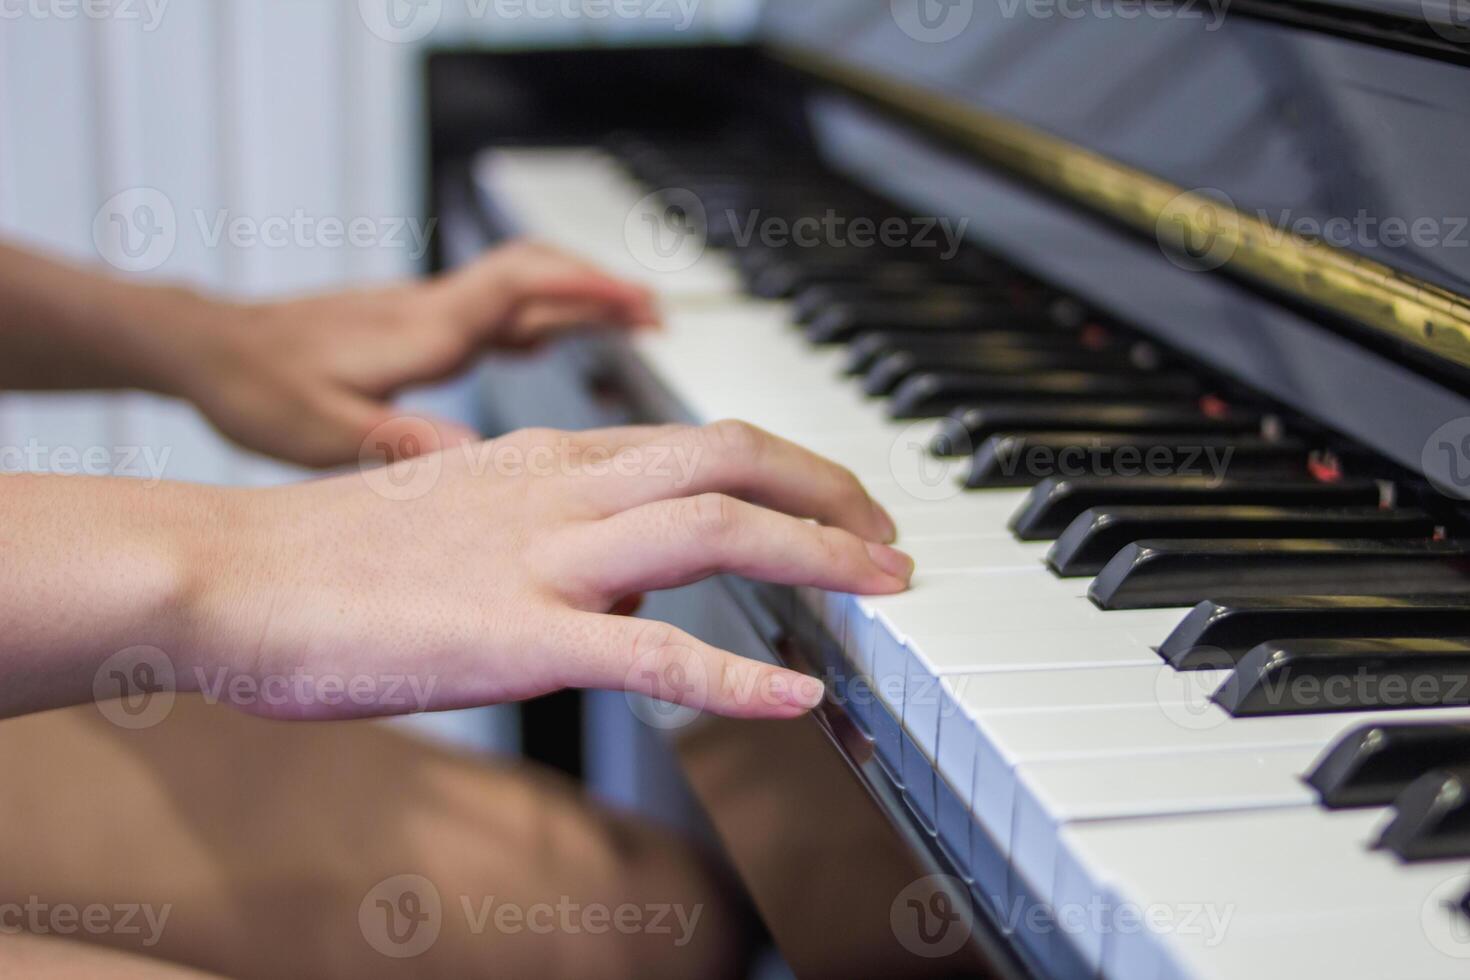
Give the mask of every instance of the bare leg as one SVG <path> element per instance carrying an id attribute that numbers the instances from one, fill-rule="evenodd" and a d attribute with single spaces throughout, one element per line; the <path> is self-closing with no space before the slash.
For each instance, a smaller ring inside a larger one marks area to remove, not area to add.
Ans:
<path id="1" fill-rule="evenodd" d="M 8 935 L 0 939 L 0 975 L 25 977 L 29 980 L 71 980 L 83 976 L 97 980 L 207 980 L 211 975 L 152 959 L 66 940 L 25 935 Z"/>
<path id="2" fill-rule="evenodd" d="M 687 843 L 594 806 L 568 782 L 521 765 L 487 766 L 362 722 L 309 725 L 266 722 L 181 697 L 164 723 L 138 732 L 115 728 L 91 706 L 0 722 L 0 903 L 42 902 L 44 906 L 145 906 L 162 925 L 125 934 L 119 928 L 75 937 L 236 977 L 513 976 L 726 976 L 739 972 L 738 917 L 712 874 Z"/>

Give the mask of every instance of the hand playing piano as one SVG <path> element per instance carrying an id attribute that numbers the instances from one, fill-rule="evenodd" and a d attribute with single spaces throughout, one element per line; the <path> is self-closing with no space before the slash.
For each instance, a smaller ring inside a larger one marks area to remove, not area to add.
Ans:
<path id="1" fill-rule="evenodd" d="M 194 563 L 199 572 L 184 620 L 192 625 L 177 640 L 180 682 L 245 674 L 247 685 L 308 691 L 281 678 L 406 678 L 408 683 L 375 688 L 393 699 L 292 697 L 284 703 L 250 702 L 240 707 L 278 717 L 325 718 L 461 707 L 525 699 L 565 687 L 626 688 L 732 717 L 796 717 L 819 702 L 823 687 L 813 679 L 720 650 L 666 624 L 609 614 L 625 596 L 688 584 L 720 572 L 854 593 L 893 593 L 907 588 L 912 560 L 885 543 L 895 537 L 893 523 L 850 472 L 797 446 L 740 422 L 701 427 L 640 427 L 579 433 L 529 429 L 494 441 L 408 458 L 381 469 L 265 491 L 212 493 L 218 548 Z"/>
<path id="2" fill-rule="evenodd" d="M 658 313 L 649 290 L 608 276 L 582 260 L 543 245 L 521 242 L 492 250 L 470 265 L 434 280 L 246 307 L 224 307 L 193 328 L 183 342 L 198 348 L 185 364 L 177 390 L 196 403 L 222 432 L 249 448 L 309 466 L 333 466 L 355 461 L 365 437 L 396 415 L 387 399 L 408 386 L 441 380 L 464 368 L 475 355 L 487 350 L 522 350 L 580 327 L 640 328 L 657 325 Z M 476 434 L 444 423 L 442 427 L 452 439 L 474 439 Z"/>

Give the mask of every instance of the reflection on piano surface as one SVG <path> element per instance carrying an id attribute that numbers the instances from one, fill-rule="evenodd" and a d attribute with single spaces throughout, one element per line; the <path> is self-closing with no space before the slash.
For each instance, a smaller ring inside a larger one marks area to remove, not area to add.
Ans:
<path id="1" fill-rule="evenodd" d="M 1470 434 L 1464 377 L 1447 347 L 1376 334 L 1320 289 L 1291 296 L 1232 264 L 1203 271 L 1074 202 L 916 132 L 848 91 L 794 88 L 812 107 L 813 144 L 774 121 L 745 118 L 697 137 L 609 132 L 600 150 L 494 150 L 477 159 L 473 182 L 508 230 L 533 233 L 659 285 L 668 299 L 670 329 L 629 349 L 594 349 L 602 388 L 614 377 L 632 417 L 688 422 L 740 417 L 829 455 L 858 473 L 895 518 L 920 571 L 909 594 L 867 598 L 726 584 L 755 625 L 749 654 L 782 657 L 828 677 L 832 694 L 822 724 L 908 842 L 975 903 L 965 930 L 996 974 L 1118 977 L 1461 977 L 1470 962 L 1470 529 L 1430 431 Z M 934 85 L 988 71 L 1003 105 L 1026 117 L 1027 99 L 1006 94 L 1005 78 L 1035 73 L 997 39 L 1028 39 L 1033 67 L 1067 52 L 1097 59 L 1125 25 L 1088 25 L 1068 49 L 1056 25 L 1001 23 L 950 46 L 888 43 L 902 16 L 820 3 L 776 18 L 786 61 L 796 41 Z M 1392 85 L 1433 75 L 1464 96 L 1468 83 L 1440 51 L 1385 51 L 1369 41 L 1244 18 L 1198 50 L 1293 52 L 1300 70 L 1329 55 L 1352 68 L 1397 59 Z M 1418 249 L 1375 259 L 1439 283 L 1451 320 L 1463 309 L 1464 266 Z M 691 766 L 691 780 L 740 865 L 750 843 L 713 805 L 721 784 Z M 1148 135 L 1129 146 L 1132 165 L 1180 174 L 1191 160 L 1139 158 L 1140 147 L 1176 148 Z M 1135 28 L 1160 57 L 1184 50 L 1172 26 Z M 931 951 L 897 924 L 905 906 L 895 893 L 893 936 L 919 963 Z M 1258 172 L 1224 187 L 1243 199 L 1267 184 Z M 751 881 L 764 912 L 790 895 Z M 719 756 L 698 728 L 692 758 Z M 914 910 L 950 908 L 929 893 Z M 966 242 L 944 236 L 971 223 Z"/>

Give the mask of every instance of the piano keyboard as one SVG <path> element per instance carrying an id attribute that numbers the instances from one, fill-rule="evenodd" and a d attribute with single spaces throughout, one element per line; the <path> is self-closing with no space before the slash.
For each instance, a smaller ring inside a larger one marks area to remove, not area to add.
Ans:
<path id="1" fill-rule="evenodd" d="M 667 331 L 634 341 L 639 355 L 693 422 L 740 417 L 848 465 L 892 513 L 918 569 L 911 592 L 887 597 L 801 593 L 843 654 L 843 682 L 832 692 L 864 730 L 908 804 L 982 902 L 1049 976 L 1462 978 L 1470 964 L 1470 770 L 1470 633 L 1470 550 L 1410 479 L 1249 392 L 1239 391 L 988 257 L 966 252 L 948 264 L 890 249 L 734 247 L 718 209 L 762 206 L 792 216 L 838 206 L 881 215 L 883 204 L 800 161 L 789 169 L 626 141 L 620 160 L 596 151 L 494 151 L 480 160 L 477 182 L 512 226 L 658 288 L 666 300 Z M 644 254 L 645 221 L 666 222 L 655 189 L 690 188 L 705 202 L 709 248 Z M 1070 451 L 1083 472 L 1047 475 Z"/>

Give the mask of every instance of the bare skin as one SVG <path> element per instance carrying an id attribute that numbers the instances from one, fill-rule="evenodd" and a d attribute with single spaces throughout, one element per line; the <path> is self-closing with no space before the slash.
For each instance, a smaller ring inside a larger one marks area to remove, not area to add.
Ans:
<path id="1" fill-rule="evenodd" d="M 819 682 L 715 648 L 666 624 L 619 616 L 637 595 L 725 573 L 849 592 L 888 593 L 907 588 L 913 562 L 891 546 L 895 526 L 847 470 L 741 422 L 573 433 L 529 429 L 486 444 L 453 424 L 397 416 L 388 401 L 402 387 L 448 376 L 484 349 L 520 349 L 589 324 L 637 330 L 658 320 L 649 294 L 545 247 L 519 243 L 437 281 L 245 307 L 180 289 L 136 286 L 0 247 L 0 388 L 138 388 L 191 399 L 220 431 L 246 447 L 310 466 L 361 465 L 348 475 L 265 491 L 24 475 L 0 476 L 0 718 L 0 774 L 17 792 L 1 805 L 11 903 L 171 902 L 189 924 L 128 952 L 231 975 L 394 976 L 404 963 L 368 942 L 356 909 L 383 878 L 415 873 L 445 896 L 498 896 L 517 905 L 680 903 L 709 910 L 699 941 L 673 952 L 646 933 L 518 933 L 451 926 L 407 973 L 465 975 L 489 957 L 510 975 L 575 975 L 589 956 L 610 976 L 721 975 L 738 929 L 717 878 L 685 844 L 606 813 L 541 773 L 471 764 L 345 719 L 516 701 L 572 686 L 629 689 L 738 718 L 792 719 L 821 701 Z M 68 943 L 51 933 L 40 942 L 0 943 L 0 964 L 64 970 Z M 71 972 L 127 977 L 137 962 L 85 952 Z M 336 721 L 330 726 L 289 726 L 245 716 Z"/>
<path id="2" fill-rule="evenodd" d="M 0 799 L 0 857 L 7 869 L 0 891 L 0 930 L 27 919 L 49 932 L 37 946 L 0 933 L 0 973 L 30 976 L 32 963 L 50 964 L 54 976 L 153 977 L 138 962 L 168 962 L 203 974 L 250 978 L 466 977 L 471 976 L 735 977 L 741 967 L 737 910 L 712 866 L 694 848 L 663 831 L 595 806 L 567 780 L 516 762 L 489 765 L 420 743 L 369 721 L 303 725 L 257 719 L 182 696 L 158 723 L 135 731 L 115 727 L 91 705 L 0 722 L 0 780 L 25 789 Z M 56 909 L 107 907 L 106 928 L 92 933 L 51 917 Z M 396 914 L 409 891 L 421 909 L 437 898 L 437 936 Z M 598 918 L 623 906 L 637 907 L 643 930 L 625 933 Z M 122 908 L 144 907 L 126 920 Z"/>

